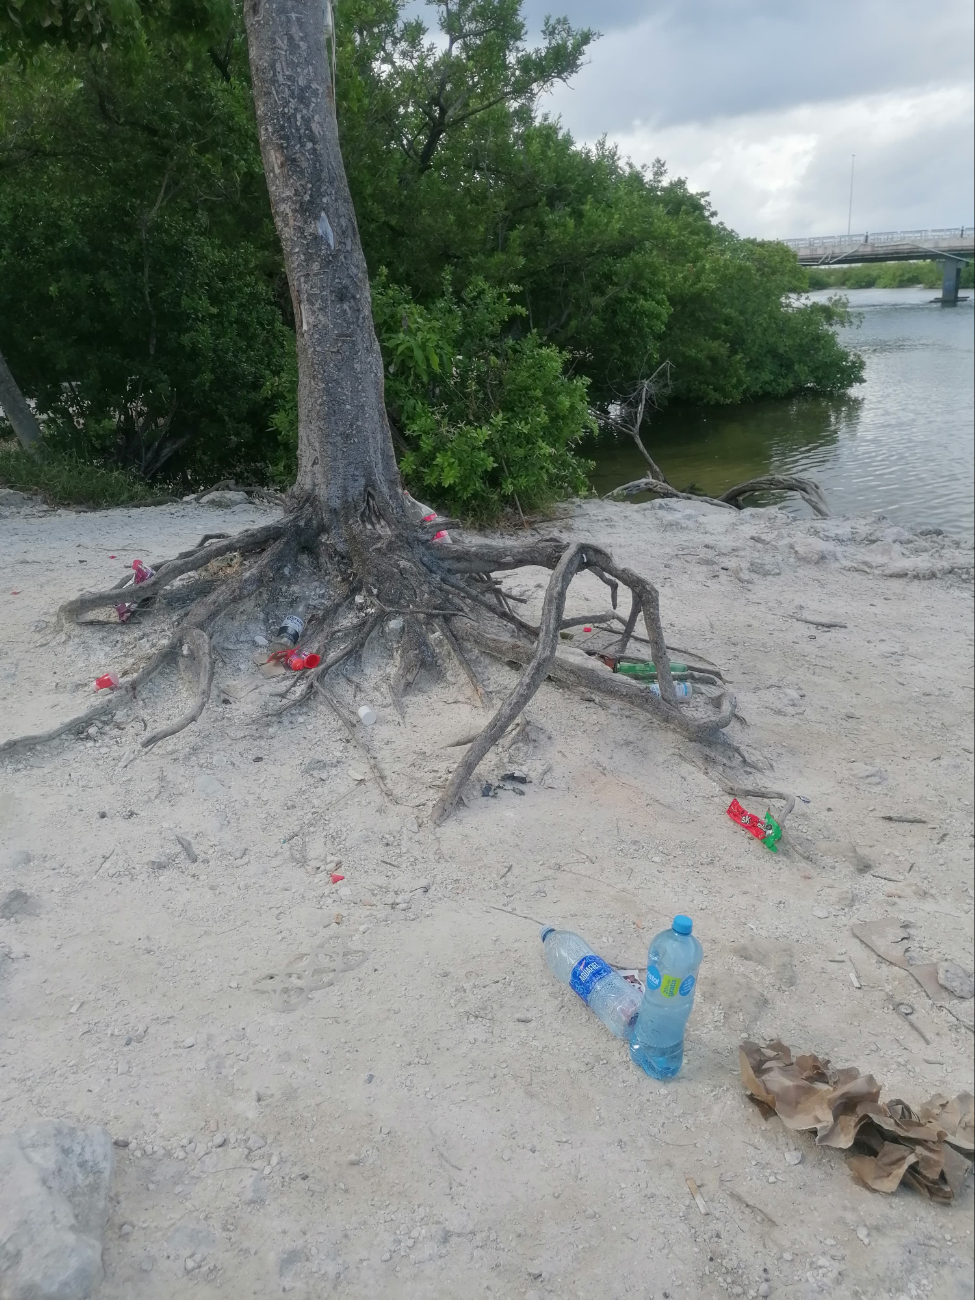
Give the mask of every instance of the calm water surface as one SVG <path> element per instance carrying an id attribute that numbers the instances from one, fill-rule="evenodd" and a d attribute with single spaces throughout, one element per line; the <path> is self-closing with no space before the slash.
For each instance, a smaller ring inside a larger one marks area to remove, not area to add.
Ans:
<path id="1" fill-rule="evenodd" d="M 975 406 L 975 304 L 971 299 L 951 309 L 930 303 L 931 289 L 845 290 L 860 324 L 840 331 L 841 342 L 865 356 L 865 382 L 841 398 L 807 398 L 757 403 L 727 408 L 672 408 L 652 414 L 642 431 L 645 444 L 673 484 L 682 489 L 691 486 L 716 496 L 737 482 L 770 472 L 794 472 L 820 481 L 834 514 L 881 513 L 903 524 L 935 524 L 953 532 L 971 534 L 975 528 L 975 458 L 972 453 Z M 644 474 L 646 465 L 631 442 L 624 438 L 591 445 L 585 453 L 597 463 L 591 481 L 600 494 Z M 810 513 L 798 498 L 786 497 L 783 504 L 797 516 Z"/>

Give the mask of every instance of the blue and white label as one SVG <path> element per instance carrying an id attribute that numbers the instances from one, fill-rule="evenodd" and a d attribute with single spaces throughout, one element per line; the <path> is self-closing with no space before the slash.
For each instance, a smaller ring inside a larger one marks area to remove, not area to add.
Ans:
<path id="1" fill-rule="evenodd" d="M 687 977 L 680 983 L 679 990 L 680 996 L 688 996 L 694 988 L 696 982 L 695 977 L 692 975 Z"/>
<path id="2" fill-rule="evenodd" d="M 579 961 L 572 970 L 570 977 L 570 986 L 587 1005 L 596 985 L 608 975 L 612 974 L 612 967 L 601 958 L 593 954 L 588 954 Z"/>
<path id="3" fill-rule="evenodd" d="M 662 980 L 659 970 L 656 967 L 652 966 L 647 969 L 647 988 L 650 990 L 656 990 L 660 988 Z"/>

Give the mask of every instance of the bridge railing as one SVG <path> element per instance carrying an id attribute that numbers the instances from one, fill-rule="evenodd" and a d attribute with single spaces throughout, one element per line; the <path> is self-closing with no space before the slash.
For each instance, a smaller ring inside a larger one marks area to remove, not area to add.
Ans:
<path id="1" fill-rule="evenodd" d="M 868 244 L 872 245 L 925 244 L 973 237 L 973 226 L 956 226 L 951 228 L 930 229 L 890 232 L 866 232 L 858 234 L 791 239 L 784 239 L 780 241 L 796 251 L 845 246 L 856 248 Z"/>

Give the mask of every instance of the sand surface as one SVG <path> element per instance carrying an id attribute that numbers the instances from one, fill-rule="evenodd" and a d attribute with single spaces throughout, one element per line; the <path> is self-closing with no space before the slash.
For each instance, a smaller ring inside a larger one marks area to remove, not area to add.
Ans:
<path id="1" fill-rule="evenodd" d="M 446 746 L 484 721 L 464 677 L 420 681 L 402 722 L 388 701 L 381 643 L 338 689 L 347 705 L 371 704 L 379 722 L 360 732 L 396 798 L 385 800 L 359 751 L 322 700 L 269 721 L 264 712 L 280 685 L 257 675 L 254 642 L 284 610 L 243 609 L 218 625 L 214 703 L 195 727 L 146 753 L 141 736 L 187 706 L 191 687 L 170 668 L 116 724 L 0 763 L 0 891 L 25 890 L 31 905 L 0 925 L 0 1133 L 43 1115 L 105 1125 L 120 1143 L 100 1300 L 170 1300 L 174 1297 L 369 1297 L 694 1300 L 721 1296 L 960 1300 L 972 1293 L 972 1184 L 947 1208 L 905 1189 L 884 1197 L 854 1183 L 840 1154 L 760 1117 L 738 1079 L 738 1042 L 775 1037 L 876 1075 L 889 1095 L 915 1102 L 973 1087 L 971 1003 L 936 1007 L 907 973 L 882 962 L 851 935 L 851 924 L 888 916 L 912 922 L 912 954 L 972 965 L 972 546 L 872 520 L 791 521 L 780 512 L 584 503 L 545 531 L 598 539 L 658 584 L 669 643 L 721 665 L 743 715 L 729 733 L 755 765 L 736 778 L 804 795 L 788 823 L 801 850 L 772 855 L 725 816 L 729 799 L 683 740 L 642 716 L 545 686 L 510 750 L 486 758 L 467 804 L 435 831 L 427 815 L 459 751 Z M 157 618 L 57 632 L 54 615 L 62 599 L 115 581 L 135 556 L 152 563 L 192 545 L 202 533 L 234 530 L 270 517 L 266 508 L 181 506 L 96 513 L 0 511 L 0 740 L 65 719 L 89 704 L 93 677 L 146 653 L 162 633 Z M 542 962 L 538 921 L 576 929 L 612 962 L 643 967 L 649 938 L 679 910 L 692 914 L 705 954 L 682 1074 L 666 1086 L 650 1080 Z M 301 953 L 341 951 L 349 968 L 290 1012 L 254 984 Z M 588 574 L 572 585 L 568 614 L 607 609 L 607 590 Z M 517 766 L 532 779 L 523 792 L 481 798 L 480 785 Z M 514 670 L 484 659 L 478 665 L 495 701 L 516 681 Z M 528 569 L 507 581 L 537 609 L 546 573 Z M 907 1001 L 927 1042 L 893 1008 Z M 691 1200 L 686 1177 L 695 1179 L 709 1213 Z"/>

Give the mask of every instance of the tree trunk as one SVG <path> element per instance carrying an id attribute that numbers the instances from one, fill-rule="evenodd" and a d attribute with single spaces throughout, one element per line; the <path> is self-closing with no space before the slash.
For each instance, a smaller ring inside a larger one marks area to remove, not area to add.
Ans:
<path id="1" fill-rule="evenodd" d="M 400 482 L 384 405 L 383 365 L 372 319 L 368 274 L 340 150 L 322 0 L 246 0 L 244 7 L 253 90 L 263 163 L 276 228 L 281 242 L 294 307 L 298 365 L 298 476 L 294 495 L 318 501 L 332 539 L 343 549 L 360 520 L 378 514 L 390 522 L 403 516 Z"/>
<path id="2" fill-rule="evenodd" d="M 42 437 L 41 430 L 35 417 L 0 352 L 0 408 L 11 425 L 16 436 L 25 449 L 35 451 L 39 449 Z"/>

